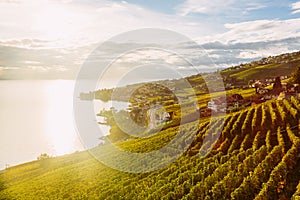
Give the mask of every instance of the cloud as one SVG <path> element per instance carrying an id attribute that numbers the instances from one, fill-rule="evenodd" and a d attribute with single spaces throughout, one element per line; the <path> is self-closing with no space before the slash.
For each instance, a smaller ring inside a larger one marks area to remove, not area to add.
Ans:
<path id="1" fill-rule="evenodd" d="M 239 42 L 235 41 L 224 42 L 220 41 L 214 41 L 203 43 L 199 46 L 188 44 L 182 45 L 186 50 L 187 57 L 194 60 L 193 61 L 199 68 L 206 70 L 204 66 L 211 71 L 211 70 L 224 68 L 237 65 L 242 63 L 246 63 L 250 62 L 254 60 L 258 60 L 264 57 L 273 56 L 285 53 L 299 51 L 300 47 L 300 37 L 289 38 L 269 41 L 258 41 L 256 42 L 243 40 Z M 210 62 L 203 62 L 202 56 L 197 55 L 193 54 L 196 48 L 204 49 L 207 54 L 211 60 Z"/>
<path id="2" fill-rule="evenodd" d="M 300 13 L 300 1 L 296 2 L 292 4 L 290 5 L 292 6 L 290 6 L 293 11 L 292 10 L 292 14 L 295 14 Z"/>
<path id="3" fill-rule="evenodd" d="M 187 15 L 191 13 L 197 13 L 212 14 L 219 13 L 230 7 L 232 4 L 236 2 L 236 0 L 230 0 L 226 1 L 220 0 L 200 0 L 202 1 L 194 0 L 187 0 L 182 4 L 178 6 L 178 10 L 181 15 Z"/>
<path id="4" fill-rule="evenodd" d="M 237 23 L 231 23 L 225 24 L 226 31 L 220 34 L 214 34 L 208 37 L 198 37 L 196 40 L 206 51 L 216 66 L 220 68 L 237 65 L 237 64 L 244 63 L 259 59 L 265 57 L 272 56 L 284 53 L 298 51 L 300 50 L 300 19 L 292 19 L 288 20 L 260 20 Z M 183 47 L 190 50 L 190 54 L 193 55 L 193 49 L 200 47 L 187 44 Z M 199 60 L 197 64 L 203 64 Z"/>
<path id="5" fill-rule="evenodd" d="M 7 46 L 0 46 L 0 64 L 1 70 L 0 79 L 25 79 L 29 78 L 48 79 L 74 79 L 87 54 L 88 54 L 94 46 L 84 46 L 79 48 L 59 49 L 38 49 L 26 48 Z"/>
<path id="6" fill-rule="evenodd" d="M 16 0 L 0 0 L 0 3 L 20 3 L 20 1 Z"/>
<path id="7" fill-rule="evenodd" d="M 260 3 L 250 2 L 252 3 L 248 3 L 246 8 L 245 9 L 246 11 L 250 11 L 262 9 L 268 7 L 265 5 Z"/>
<path id="8" fill-rule="evenodd" d="M 227 31 L 221 34 L 214 35 L 208 39 L 210 40 L 221 41 L 224 43 L 232 42 L 241 43 L 257 42 L 264 41 L 272 41 L 290 38 L 296 37 L 300 37 L 300 19 L 291 19 L 287 20 L 260 20 L 252 21 L 237 23 L 228 23 L 224 25 Z"/>
<path id="9" fill-rule="evenodd" d="M 207 14 L 211 15 L 211 14 L 215 15 L 223 13 L 227 13 L 228 15 L 232 15 L 232 12 L 234 12 L 236 16 L 240 16 L 239 12 L 244 14 L 250 11 L 261 9 L 266 7 L 266 1 L 250 1 L 246 0 L 242 1 L 234 0 L 229 0 L 225 1 L 221 0 L 188 0 L 183 3 L 177 7 L 177 10 L 179 14 L 184 16 L 190 14 L 194 13 Z"/>
<path id="10" fill-rule="evenodd" d="M 142 28 L 161 28 L 176 31 L 194 39 L 205 48 L 213 62 L 205 59 L 205 55 L 196 54 L 195 48 L 200 48 L 189 44 L 169 44 L 177 45 L 186 58 L 191 59 L 199 69 L 211 70 L 246 62 L 266 56 L 273 55 L 299 50 L 300 36 L 300 19 L 280 20 L 266 20 L 244 21 L 243 15 L 270 5 L 274 1 L 264 0 L 244 0 L 240 1 L 236 0 L 223 1 L 219 0 L 188 0 L 176 7 L 177 14 L 169 14 L 159 13 L 134 4 L 122 1 L 96 0 L 43 0 L 39 1 L 31 0 L 20 0 L 16 3 L 12 0 L 1 1 L 0 15 L 0 61 L 1 71 L 0 78 L 19 77 L 68 78 L 74 78 L 81 65 L 92 50 L 96 47 L 98 43 L 124 32 Z M 124 57 L 119 67 L 123 69 L 134 63 L 141 64 L 148 64 L 151 60 L 152 53 L 136 52 L 132 55 Z M 166 54 L 160 54 L 161 56 L 156 62 L 164 62 L 171 65 L 176 69 L 189 73 L 190 68 L 177 57 Z M 101 59 L 108 60 L 123 48 L 122 45 L 111 43 L 103 53 Z M 293 12 L 298 13 L 300 9 L 299 2 L 291 5 Z M 138 44 L 131 41 L 125 45 L 139 48 Z M 157 37 L 153 36 L 154 42 Z M 261 15 L 256 18 L 263 18 Z"/>
<path id="11" fill-rule="evenodd" d="M 290 52 L 296 51 L 300 49 L 300 37 L 289 38 L 269 41 L 247 42 L 244 40 L 240 42 L 235 41 L 226 43 L 219 41 L 215 41 L 204 43 L 200 46 L 187 43 L 170 44 L 180 52 L 180 57 L 174 54 L 153 49 L 140 49 L 136 51 L 129 52 L 116 60 L 110 70 L 108 80 L 115 79 L 124 75 L 126 71 L 141 66 L 146 66 L 150 69 L 142 68 L 137 76 L 146 72 L 149 77 L 158 76 L 154 67 L 158 68 L 162 65 L 169 66 L 175 71 L 179 71 L 186 76 L 196 73 L 194 67 L 189 65 L 184 59 L 191 61 L 195 66 L 198 71 L 211 71 L 244 63 L 270 56 Z M 74 79 L 80 67 L 89 53 L 96 46 L 89 46 L 66 49 L 33 49 L 4 46 L 0 46 L 0 78 L 10 79 L 19 78 L 67 79 Z M 112 42 L 107 44 L 106 48 L 99 51 L 94 61 L 100 62 L 104 60 L 111 61 L 112 57 L 120 51 L 122 51 L 122 45 Z M 127 43 L 123 45 L 130 45 L 138 48 L 142 44 L 131 43 Z M 169 78 L 166 70 L 163 78 Z M 138 72 L 136 70 L 133 75 Z"/>
<path id="12" fill-rule="evenodd" d="M 66 2 L 62 1 L 45 0 L 37 1 L 30 0 L 28 1 L 22 1 L 18 4 L 4 4 L 0 9 L 0 40 L 21 40 L 25 38 L 33 38 L 49 42 L 44 46 L 53 47 L 74 47 L 83 46 L 88 44 L 106 40 L 118 34 L 128 31 L 143 28 L 163 28 L 173 30 L 190 36 L 211 34 L 218 25 L 213 25 L 206 21 L 201 22 L 180 16 L 155 12 L 136 5 L 125 2 L 117 2 L 105 0 L 93 1 L 83 1 L 79 0 Z"/>
<path id="13" fill-rule="evenodd" d="M 44 40 L 32 39 L 21 39 L 17 40 L 10 40 L 0 41 L 0 46 L 9 46 L 13 47 L 30 48 L 42 48 L 48 46 L 49 42 Z"/>
<path id="14" fill-rule="evenodd" d="M 188 71 L 192 67 L 185 61 L 187 60 L 192 62 L 199 71 L 210 71 L 221 68 L 237 65 L 241 63 L 251 62 L 251 61 L 260 59 L 264 57 L 273 56 L 285 53 L 299 51 L 300 47 L 300 36 L 296 37 L 288 38 L 283 37 L 279 37 L 275 40 L 260 40 L 256 39 L 256 41 L 238 40 L 210 41 L 197 45 L 189 42 L 172 44 L 177 51 L 175 52 L 180 53 L 180 58 L 175 54 L 171 54 L 167 52 L 162 52 L 158 50 L 140 49 L 137 51 L 133 51 L 120 57 L 117 62 L 114 63 L 118 65 L 118 70 L 125 70 L 133 66 L 158 63 L 159 64 L 167 64 L 178 70 L 186 70 L 186 72 L 193 72 L 192 70 Z M 110 43 L 108 47 L 101 54 L 101 59 L 109 60 L 114 52 L 118 52 L 122 45 L 115 43 Z M 125 44 L 139 48 L 139 44 Z"/>

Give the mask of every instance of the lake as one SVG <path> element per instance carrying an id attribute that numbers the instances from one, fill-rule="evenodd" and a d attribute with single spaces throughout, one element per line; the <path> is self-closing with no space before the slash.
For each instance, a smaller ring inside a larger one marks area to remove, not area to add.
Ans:
<path id="1" fill-rule="evenodd" d="M 0 81 L 0 169 L 3 169 L 7 164 L 10 166 L 33 160 L 34 160 L 42 153 L 46 153 L 52 156 L 56 156 L 76 152 L 84 149 L 75 127 L 73 113 L 73 97 L 74 81 L 66 80 L 13 80 L 5 81 Z M 104 108 L 109 109 L 111 104 L 98 101 L 94 101 L 95 115 L 100 110 Z M 108 134 L 109 128 L 102 125 L 99 129 L 99 136 Z M 94 146 L 100 143 L 97 137 L 95 138 Z M 101 121 L 98 117 L 96 121 Z"/>

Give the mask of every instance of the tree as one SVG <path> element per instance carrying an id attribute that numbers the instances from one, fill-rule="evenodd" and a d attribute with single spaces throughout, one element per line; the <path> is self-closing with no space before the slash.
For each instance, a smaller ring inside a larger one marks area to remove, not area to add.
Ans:
<path id="1" fill-rule="evenodd" d="M 124 140 L 130 137 L 129 136 L 129 135 L 124 132 L 116 125 L 115 125 L 111 127 L 110 131 L 110 135 L 108 136 L 111 142 L 116 142 Z"/>
<path id="2" fill-rule="evenodd" d="M 273 90 L 276 89 L 281 89 L 282 87 L 281 81 L 280 77 L 276 77 L 275 80 L 274 84 L 273 85 Z"/>
<path id="3" fill-rule="evenodd" d="M 43 153 L 39 156 L 38 156 L 37 160 L 44 160 L 49 158 L 51 157 L 47 154 L 45 153 Z"/>
<path id="4" fill-rule="evenodd" d="M 294 71 L 293 73 L 292 71 L 291 78 L 292 82 L 296 84 L 300 84 L 300 65 L 298 66 L 297 67 Z"/>

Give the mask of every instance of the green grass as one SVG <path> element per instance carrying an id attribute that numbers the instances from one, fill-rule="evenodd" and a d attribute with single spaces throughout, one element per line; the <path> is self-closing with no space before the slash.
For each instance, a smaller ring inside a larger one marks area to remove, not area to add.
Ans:
<path id="1" fill-rule="evenodd" d="M 180 148 L 183 143 L 191 139 L 192 143 L 185 153 L 169 165 L 152 172 L 134 174 L 115 170 L 103 164 L 86 151 L 44 160 L 36 161 L 8 168 L 5 173 L 0 175 L 0 180 L 4 181 L 6 188 L 0 192 L 0 198 L 23 199 L 229 199 L 233 196 L 239 199 L 252 199 L 259 196 L 277 199 L 277 195 L 272 188 L 274 181 L 277 185 L 280 180 L 275 178 L 282 176 L 285 182 L 285 191 L 281 194 L 288 198 L 298 196 L 297 187 L 300 175 L 300 136 L 299 131 L 295 126 L 299 126 L 299 101 L 294 99 L 291 101 L 277 102 L 273 100 L 262 104 L 266 107 L 276 102 L 274 109 L 265 111 L 260 118 L 257 110 L 263 105 L 258 105 L 236 113 L 227 115 L 225 119 L 215 118 L 211 121 L 193 122 L 182 126 L 184 136 L 177 141 L 178 146 L 169 150 L 163 159 L 166 159 Z M 126 141 L 116 144 L 119 148 L 131 152 L 149 152 L 156 150 L 169 143 L 177 133 L 178 127 L 172 127 L 155 134 L 151 137 Z M 95 152 L 102 151 L 103 155 L 118 163 L 124 169 L 133 167 L 135 162 L 123 160 L 104 146 L 94 149 Z M 209 144 L 205 137 L 212 137 L 218 130 L 222 132 L 211 152 L 205 158 L 198 155 L 202 148 Z M 282 109 L 285 110 L 286 123 L 279 123 L 269 118 Z M 189 134 L 195 127 L 199 128 L 196 135 Z M 150 164 L 156 161 L 160 162 L 163 160 L 149 160 Z M 281 135 L 276 131 L 279 127 L 282 131 Z M 265 134 L 270 131 L 276 134 Z M 224 121 L 224 130 L 221 126 Z M 284 165 L 289 167 L 281 169 Z M 263 168 L 264 173 L 260 174 Z"/>
<path id="2" fill-rule="evenodd" d="M 294 61 L 287 63 L 277 64 L 273 64 L 263 65 L 255 67 L 247 67 L 235 70 L 227 71 L 223 73 L 226 74 L 236 78 L 239 80 L 245 80 L 243 79 L 250 80 L 255 80 L 259 79 L 261 80 L 269 78 L 274 78 L 277 76 L 290 75 L 300 63 L 300 60 L 294 60 Z"/>
<path id="3" fill-rule="evenodd" d="M 251 96 L 255 95 L 255 88 L 239 89 L 238 87 L 237 89 L 233 89 L 219 92 L 215 92 L 210 94 L 205 94 L 198 96 L 197 97 L 198 102 L 199 104 L 199 108 L 205 108 L 207 107 L 207 103 L 212 99 L 214 99 L 220 97 L 230 96 L 234 94 L 240 94 L 244 97 L 242 98 L 248 98 Z"/>
<path id="4" fill-rule="evenodd" d="M 144 173 L 129 173 L 112 169 L 96 159 L 87 151 L 31 162 L 8 168 L 0 177 L 0 199 L 111 199 L 147 199 L 151 200 L 158 199 L 246 199 L 292 199 L 300 199 L 300 140 L 299 125 L 300 113 L 299 100 L 293 99 L 288 101 L 278 101 L 272 100 L 260 105 L 248 108 L 232 114 L 227 114 L 225 118 L 216 117 L 212 119 L 207 118 L 185 124 L 181 128 L 182 137 L 177 138 L 175 145 L 169 148 L 162 159 L 146 160 L 147 164 L 156 164 L 169 159 L 180 149 L 184 149 L 185 153 L 169 165 L 155 171 Z M 114 144 L 119 148 L 132 153 L 147 153 L 162 148 L 175 138 L 179 131 L 179 126 L 171 126 L 159 132 L 154 132 L 152 136 L 145 138 L 133 139 Z M 296 60 L 287 64 L 275 64 L 231 70 L 225 70 L 221 73 L 240 79 L 263 79 L 269 76 L 289 75 L 300 61 Z M 204 94 L 197 97 L 200 107 L 204 108 L 210 99 L 226 95 L 241 94 L 245 99 L 256 93 L 254 88 L 248 89 L 234 89 L 223 92 L 215 92 L 211 94 Z M 104 146 L 97 147 L 93 151 L 97 153 L 101 152 L 104 157 L 116 162 L 121 168 L 129 171 L 135 169 L 135 162 L 126 160 Z M 199 156 L 199 152 L 204 151 L 215 138 L 215 145 L 206 157 Z M 284 188 L 279 194 L 278 191 L 278 184 L 283 184 Z M 196 75 L 193 79 L 194 83 L 202 80 Z M 187 88 L 185 92 L 189 95 L 195 92 Z M 197 129 L 196 135 L 190 134 Z M 216 133 L 221 133 L 220 137 Z"/>

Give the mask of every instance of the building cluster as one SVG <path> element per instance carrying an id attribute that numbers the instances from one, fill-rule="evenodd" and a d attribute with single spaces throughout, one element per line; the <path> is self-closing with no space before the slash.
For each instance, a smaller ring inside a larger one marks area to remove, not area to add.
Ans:
<path id="1" fill-rule="evenodd" d="M 253 87 L 257 87 L 257 94 L 251 97 L 244 99 L 241 94 L 236 94 L 226 97 L 227 98 L 221 97 L 210 100 L 207 104 L 207 108 L 202 110 L 202 115 L 207 115 L 208 117 L 211 113 L 211 111 L 220 112 L 231 112 L 246 107 L 257 104 L 262 103 L 268 100 L 274 99 L 279 100 L 288 99 L 292 97 L 298 98 L 298 94 L 300 93 L 300 87 L 298 84 L 282 83 L 282 88 L 271 89 L 267 89 L 263 87 L 270 85 L 269 84 L 272 80 L 266 80 L 262 81 L 255 81 Z M 281 77 L 283 79 L 287 77 Z"/>
<path id="2" fill-rule="evenodd" d="M 207 108 L 202 110 L 202 115 L 210 115 L 210 112 L 208 111 L 221 112 L 223 113 L 230 112 L 234 109 L 245 105 L 246 105 L 245 102 L 244 98 L 239 94 L 233 94 L 233 95 L 226 97 L 221 97 L 210 100 L 207 104 Z"/>

